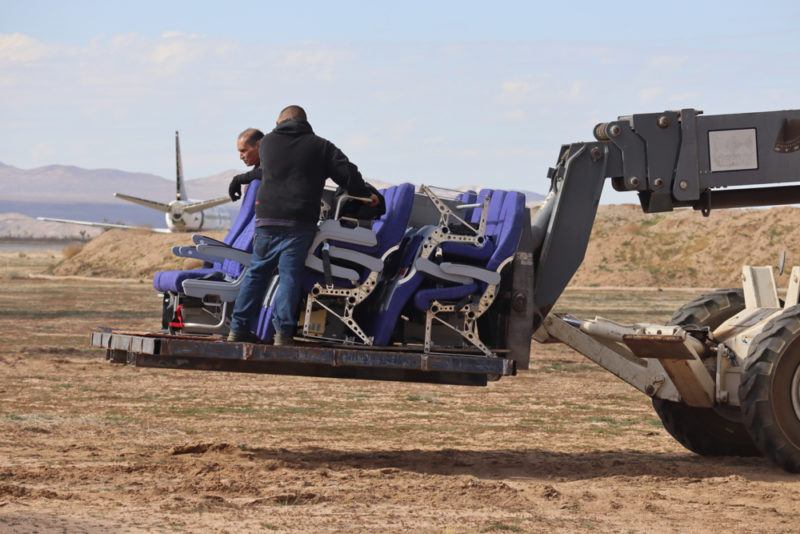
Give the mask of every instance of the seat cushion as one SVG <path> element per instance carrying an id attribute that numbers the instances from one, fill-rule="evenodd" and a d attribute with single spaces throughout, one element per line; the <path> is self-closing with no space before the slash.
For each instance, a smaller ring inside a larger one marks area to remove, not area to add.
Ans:
<path id="1" fill-rule="evenodd" d="M 414 298 L 414 304 L 417 309 L 425 311 L 429 308 L 431 301 L 435 300 L 450 301 L 463 298 L 469 295 L 477 292 L 479 287 L 477 283 L 462 285 L 451 287 L 423 289 L 415 293 Z"/>
<path id="2" fill-rule="evenodd" d="M 217 280 L 222 280 L 226 274 L 232 278 L 238 277 L 242 270 L 242 266 L 237 262 L 227 259 L 220 262 L 214 262 L 213 268 L 205 268 L 190 270 L 160 271 L 153 276 L 153 287 L 158 291 L 170 291 L 178 293 L 183 293 L 183 280 L 204 278 L 214 273 L 218 275 L 208 279 Z M 237 217 L 223 241 L 224 243 L 243 250 L 251 251 L 255 212 L 254 209 L 257 190 L 261 182 L 260 180 L 254 180 L 247 188 Z"/>
<path id="3" fill-rule="evenodd" d="M 222 280 L 224 275 L 212 268 L 199 268 L 201 269 L 187 270 L 161 271 L 156 273 L 153 279 L 153 287 L 159 292 L 170 291 L 176 293 L 182 293 L 183 289 L 182 282 L 188 279 L 197 279 L 207 277 L 213 280 Z"/>

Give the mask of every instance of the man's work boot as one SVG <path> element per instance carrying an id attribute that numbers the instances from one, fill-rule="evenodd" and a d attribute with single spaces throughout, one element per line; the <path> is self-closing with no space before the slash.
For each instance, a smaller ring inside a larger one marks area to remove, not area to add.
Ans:
<path id="1" fill-rule="evenodd" d="M 240 332 L 230 331 L 226 341 L 233 342 L 260 343 L 262 342 L 259 337 L 255 334 L 249 331 L 245 332 Z"/>
<path id="2" fill-rule="evenodd" d="M 276 332 L 274 336 L 273 345 L 278 346 L 284 346 L 293 344 L 293 338 L 291 335 L 278 333 Z"/>

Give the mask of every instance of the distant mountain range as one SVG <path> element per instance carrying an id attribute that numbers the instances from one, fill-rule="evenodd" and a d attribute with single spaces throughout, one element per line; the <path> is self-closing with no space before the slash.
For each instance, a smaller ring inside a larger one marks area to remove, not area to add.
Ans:
<path id="1" fill-rule="evenodd" d="M 165 227 L 164 214 L 114 198 L 115 192 L 166 202 L 175 198 L 175 180 L 145 173 L 134 173 L 113 169 L 85 169 L 73 166 L 53 165 L 27 170 L 0 163 L 0 186 L 3 192 L 0 196 L 0 213 L 16 213 L 34 217 L 41 216 L 105 222 L 123 222 L 131 224 Z M 228 170 L 212 176 L 187 181 L 187 190 L 191 199 L 203 200 L 227 195 L 228 184 L 231 177 L 242 171 Z M 239 205 L 231 203 L 224 206 L 235 218 Z M 9 235 L 0 229 L 0 236 Z"/>
<path id="2" fill-rule="evenodd" d="M 114 192 L 167 202 L 175 197 L 175 180 L 147 173 L 134 173 L 113 169 L 86 169 L 65 165 L 53 165 L 32 169 L 22 169 L 0 162 L 0 214 L 18 214 L 34 218 L 40 216 L 71 219 L 165 227 L 164 214 L 114 198 Z M 231 177 L 243 171 L 231 169 L 208 177 L 187 180 L 186 186 L 189 197 L 195 200 L 204 200 L 226 195 Z M 33 220 L 28 223 L 24 217 L 5 218 L 14 221 L 13 227 L 0 221 L 0 237 L 52 235 L 52 227 L 39 227 L 42 222 Z M 539 202 L 545 197 L 532 191 L 522 191 L 529 203 Z M 235 217 L 240 206 L 237 202 L 222 205 Z M 383 188 L 392 184 L 367 178 L 376 188 Z M 71 225 L 62 225 L 70 229 L 67 233 L 77 235 L 82 228 Z M 479 190 L 479 186 L 463 186 L 461 190 L 471 189 Z"/>

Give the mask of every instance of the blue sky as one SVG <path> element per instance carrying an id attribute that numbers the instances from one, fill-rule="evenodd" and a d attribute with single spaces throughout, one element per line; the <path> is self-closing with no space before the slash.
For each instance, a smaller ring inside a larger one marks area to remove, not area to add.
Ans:
<path id="1" fill-rule="evenodd" d="M 409 181 L 452 187 L 468 184 L 547 191 L 546 169 L 554 164 L 560 144 L 591 139 L 593 125 L 627 114 L 693 107 L 710 114 L 797 108 L 800 83 L 796 47 L 800 8 L 795 2 L 563 2 L 395 2 L 237 2 L 224 6 L 219 2 L 65 2 L 0 0 L 0 162 L 27 169 L 55 163 L 92 168 L 116 168 L 170 177 L 173 171 L 172 132 L 180 129 L 186 177 L 194 178 L 242 167 L 235 150 L 235 137 L 247 126 L 270 129 L 280 108 L 295 103 L 304 106 L 316 131 L 338 145 L 368 177 L 391 182 Z M 615 193 L 608 186 L 603 202 L 637 202 L 634 193 Z"/>

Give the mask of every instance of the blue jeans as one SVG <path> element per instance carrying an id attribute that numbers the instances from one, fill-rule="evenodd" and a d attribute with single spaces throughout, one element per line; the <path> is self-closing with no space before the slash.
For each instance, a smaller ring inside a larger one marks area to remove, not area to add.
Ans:
<path id="1" fill-rule="evenodd" d="M 294 334 L 296 323 L 296 310 L 302 287 L 302 275 L 306 256 L 311 245 L 316 231 L 311 229 L 270 227 L 255 229 L 254 244 L 251 264 L 240 289 L 231 318 L 231 330 L 240 333 L 249 332 L 251 321 L 255 320 L 261 308 L 268 283 L 277 267 L 280 278 L 273 305 L 273 323 L 277 332 L 289 336 Z"/>

